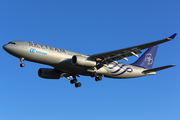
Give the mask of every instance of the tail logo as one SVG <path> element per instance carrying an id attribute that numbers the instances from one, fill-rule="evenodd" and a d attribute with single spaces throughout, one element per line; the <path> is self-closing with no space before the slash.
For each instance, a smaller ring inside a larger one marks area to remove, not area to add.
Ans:
<path id="1" fill-rule="evenodd" d="M 154 64 L 153 63 L 153 58 L 151 53 L 147 53 L 145 56 L 145 62 L 146 60 L 148 65 Z"/>

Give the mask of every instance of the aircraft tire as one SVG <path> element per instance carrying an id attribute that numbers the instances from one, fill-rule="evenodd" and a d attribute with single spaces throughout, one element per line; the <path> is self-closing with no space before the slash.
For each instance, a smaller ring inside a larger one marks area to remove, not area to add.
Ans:
<path id="1" fill-rule="evenodd" d="M 99 81 L 102 80 L 102 76 L 100 76 L 98 77 Z"/>
<path id="2" fill-rule="evenodd" d="M 102 80 L 102 76 L 97 76 L 99 77 L 95 77 L 95 81 L 97 81 L 97 82 L 101 80 Z"/>
<path id="3" fill-rule="evenodd" d="M 74 84 L 74 81 L 72 80 L 69 81 L 71 82 L 69 83 Z"/>
<path id="4" fill-rule="evenodd" d="M 98 82 L 99 81 L 98 77 L 95 77 L 95 81 Z"/>
<path id="5" fill-rule="evenodd" d="M 72 79 L 74 80 L 70 80 L 71 85 L 72 84 L 77 83 L 77 79 Z"/>
<path id="6" fill-rule="evenodd" d="M 24 67 L 26 65 L 23 63 L 19 65 L 21 66 L 19 67 Z"/>
<path id="7" fill-rule="evenodd" d="M 75 86 L 76 88 L 81 87 L 82 84 L 79 82 L 80 83 L 75 83 Z"/>

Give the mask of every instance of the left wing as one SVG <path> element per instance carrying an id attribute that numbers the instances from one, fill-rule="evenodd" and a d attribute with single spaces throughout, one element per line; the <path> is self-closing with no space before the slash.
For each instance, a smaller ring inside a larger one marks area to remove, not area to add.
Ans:
<path id="1" fill-rule="evenodd" d="M 118 60 L 123 59 L 128 60 L 127 57 L 131 56 L 135 55 L 134 56 L 138 57 L 137 53 L 138 54 L 143 52 L 139 51 L 156 45 L 172 40 L 173 39 L 174 39 L 177 34 L 176 33 L 171 36 L 167 38 L 160 40 L 144 44 L 131 47 L 117 50 L 103 53 L 91 55 L 90 58 L 92 58 L 92 59 L 97 61 L 99 64 L 98 63 L 97 68 L 99 68 L 103 66 L 103 64 L 105 64 Z"/>

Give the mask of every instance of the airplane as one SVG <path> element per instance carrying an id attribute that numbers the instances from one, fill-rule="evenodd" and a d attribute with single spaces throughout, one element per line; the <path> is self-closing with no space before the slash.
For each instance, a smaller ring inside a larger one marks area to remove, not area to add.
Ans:
<path id="1" fill-rule="evenodd" d="M 79 75 L 95 77 L 95 81 L 99 81 L 102 80 L 102 77 L 112 78 L 119 79 L 129 78 L 133 78 L 151 75 L 155 75 L 157 71 L 158 71 L 175 66 L 176 65 L 167 65 L 162 67 L 152 68 L 158 48 L 158 44 L 173 40 L 177 34 L 175 33 L 169 37 L 164 39 L 148 43 L 135 46 L 117 50 L 103 53 L 88 55 L 74 52 L 62 49 L 44 45 L 32 42 L 22 41 L 13 41 L 8 43 L 3 46 L 3 49 L 10 54 L 20 59 L 21 62 L 20 67 L 25 67 L 24 60 L 52 66 L 54 68 L 40 68 L 38 71 L 38 76 L 42 78 L 49 79 L 59 79 L 63 77 L 69 79 L 71 84 L 75 84 L 75 88 L 81 87 L 82 83 L 78 82 L 76 77 L 79 77 Z M 132 56 L 140 57 L 134 63 L 130 64 L 126 64 L 116 61 L 123 59 L 127 61 L 129 60 L 126 58 Z M 139 55 L 143 49 L 147 49 L 141 57 L 137 56 Z"/>

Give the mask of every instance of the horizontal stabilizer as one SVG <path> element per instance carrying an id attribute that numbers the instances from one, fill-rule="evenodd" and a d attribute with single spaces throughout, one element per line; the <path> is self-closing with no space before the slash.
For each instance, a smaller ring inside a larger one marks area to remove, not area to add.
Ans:
<path id="1" fill-rule="evenodd" d="M 148 74 L 147 73 L 159 71 L 165 69 L 176 66 L 177 65 L 169 65 L 165 66 L 156 68 L 143 71 L 144 74 Z"/>

